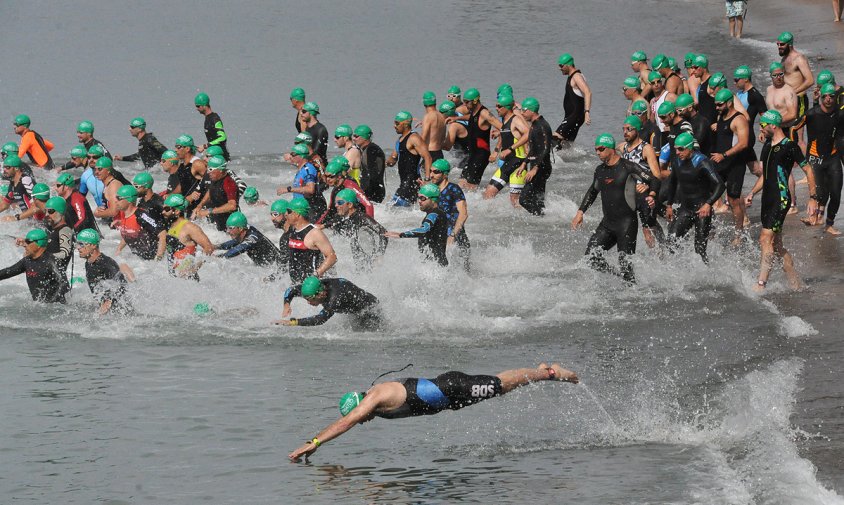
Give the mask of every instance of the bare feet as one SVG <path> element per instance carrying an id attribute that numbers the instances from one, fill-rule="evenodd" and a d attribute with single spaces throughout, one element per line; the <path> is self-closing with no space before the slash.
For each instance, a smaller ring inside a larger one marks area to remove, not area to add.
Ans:
<path id="1" fill-rule="evenodd" d="M 763 293 L 765 289 L 765 285 L 764 284 L 756 283 L 752 288 L 755 293 Z"/>
<path id="2" fill-rule="evenodd" d="M 804 217 L 799 220 L 808 226 L 817 226 L 821 224 L 822 224 L 822 220 L 816 216 L 814 217 Z"/>
<path id="3" fill-rule="evenodd" d="M 557 380 L 576 384 L 579 382 L 579 378 L 575 372 L 562 368 L 561 364 L 555 363 L 549 366 L 542 362 L 537 368 L 539 369 L 553 371 L 553 375 L 549 380 Z"/>
<path id="4" fill-rule="evenodd" d="M 743 242 L 743 237 L 740 235 L 736 235 L 730 244 L 732 248 L 737 248 L 741 246 Z"/>
<path id="5" fill-rule="evenodd" d="M 798 213 L 798 211 L 797 207 L 793 205 L 794 206 L 791 206 L 787 213 L 787 215 L 793 215 Z"/>
<path id="6" fill-rule="evenodd" d="M 714 206 L 714 210 L 715 214 L 723 214 L 729 212 L 730 210 L 729 206 L 719 201 Z"/>
<path id="7" fill-rule="evenodd" d="M 832 226 L 827 226 L 824 231 L 829 234 L 835 236 L 843 235 L 841 234 L 843 233 Z"/>

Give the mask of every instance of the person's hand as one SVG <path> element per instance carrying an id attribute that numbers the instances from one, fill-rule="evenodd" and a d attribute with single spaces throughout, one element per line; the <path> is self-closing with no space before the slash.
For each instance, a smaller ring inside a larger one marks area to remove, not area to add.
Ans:
<path id="1" fill-rule="evenodd" d="M 817 215 L 818 213 L 818 203 L 814 198 L 810 198 L 808 199 L 806 215 L 810 217 Z"/>
<path id="2" fill-rule="evenodd" d="M 712 153 L 710 157 L 713 162 L 717 163 L 721 163 L 725 158 L 724 154 L 718 153 Z"/>
<path id="3" fill-rule="evenodd" d="M 198 192 L 194 191 L 195 192 L 190 193 L 185 199 L 190 202 L 194 202 L 200 198 L 200 194 Z"/>
<path id="4" fill-rule="evenodd" d="M 654 199 L 654 197 L 649 195 L 645 199 L 645 201 L 649 208 L 653 209 L 654 208 L 656 203 Z"/>
<path id="5" fill-rule="evenodd" d="M 572 230 L 576 230 L 582 225 L 583 219 L 583 212 L 580 210 L 578 210 L 571 223 L 571 228 Z"/>
<path id="6" fill-rule="evenodd" d="M 643 183 L 638 183 L 635 188 L 637 193 L 642 194 L 648 191 L 649 187 L 649 186 Z"/>
<path id="7" fill-rule="evenodd" d="M 6 217 L 5 215 L 2 219 L 3 222 L 9 222 L 16 221 L 16 220 L 14 215 L 7 215 Z"/>
<path id="8" fill-rule="evenodd" d="M 820 89 L 816 86 L 813 91 L 813 98 L 815 102 L 819 101 L 820 95 Z"/>
<path id="9" fill-rule="evenodd" d="M 386 232 L 382 235 L 389 238 L 400 238 L 400 236 L 399 232 L 389 231 Z"/>
<path id="10" fill-rule="evenodd" d="M 671 222 L 674 218 L 674 210 L 672 206 L 666 206 L 665 215 L 666 220 Z"/>
<path id="11" fill-rule="evenodd" d="M 280 196 L 281 195 L 283 195 L 287 193 L 287 187 L 283 187 L 285 186 L 277 188 L 276 194 Z"/>
<path id="12" fill-rule="evenodd" d="M 748 207 L 752 205 L 754 194 L 751 192 L 747 194 L 745 198 L 745 203 L 746 207 Z"/>
<path id="13" fill-rule="evenodd" d="M 709 217 L 711 214 L 712 208 L 710 204 L 706 203 L 701 206 L 697 212 L 698 217 L 705 218 L 705 217 Z"/>
<path id="14" fill-rule="evenodd" d="M 16 246 L 20 247 L 24 247 L 26 245 L 25 240 L 26 239 L 22 238 L 19 237 L 15 239 L 15 242 Z"/>
<path id="15" fill-rule="evenodd" d="M 537 166 L 528 171 L 525 177 L 526 182 L 531 182 L 533 178 L 537 175 L 538 171 L 538 166 Z"/>
<path id="16" fill-rule="evenodd" d="M 307 443 L 293 451 L 288 456 L 291 461 L 296 462 L 300 461 L 301 457 L 304 456 L 306 460 L 308 456 L 312 455 L 317 449 L 316 445 L 312 442 L 307 442 Z"/>
<path id="17" fill-rule="evenodd" d="M 710 127 L 711 131 L 716 132 L 717 128 L 717 123 L 712 123 Z"/>
<path id="18" fill-rule="evenodd" d="M 451 248 L 454 244 L 455 241 L 454 236 L 449 236 L 447 239 L 447 243 L 446 245 L 447 249 Z"/>
<path id="19" fill-rule="evenodd" d="M 585 114 L 585 123 L 586 125 L 590 125 L 591 123 L 591 117 L 590 112 L 586 111 Z"/>

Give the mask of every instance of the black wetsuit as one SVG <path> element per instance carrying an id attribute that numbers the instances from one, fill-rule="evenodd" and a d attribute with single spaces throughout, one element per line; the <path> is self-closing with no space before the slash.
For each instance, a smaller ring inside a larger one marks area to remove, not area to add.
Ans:
<path id="1" fill-rule="evenodd" d="M 312 137 L 312 143 L 313 151 L 322 158 L 323 162 L 327 162 L 328 137 L 328 131 L 322 123 L 317 121 L 314 125 L 308 127 L 306 130 Z"/>
<path id="2" fill-rule="evenodd" d="M 100 305 L 110 299 L 112 303 L 110 310 L 122 313 L 131 312 L 131 307 L 125 299 L 127 282 L 114 259 L 102 254 L 93 262 L 85 261 L 86 280 L 90 290 Z"/>
<path id="3" fill-rule="evenodd" d="M 230 200 L 234 200 L 236 205 L 235 211 L 239 208 L 238 203 L 238 188 L 233 178 L 227 173 L 221 180 L 213 181 L 209 180 L 208 190 L 209 198 L 206 205 L 210 210 L 227 204 Z M 208 216 L 210 221 L 215 224 L 219 231 L 224 231 L 226 228 L 226 222 L 228 218 L 234 211 L 222 213 L 212 213 Z"/>
<path id="4" fill-rule="evenodd" d="M 692 117 L 686 119 L 687 122 L 691 124 L 693 135 L 699 146 L 699 151 L 708 156 L 712 153 L 712 146 L 714 134 L 711 129 L 711 124 L 706 117 L 699 113 L 695 113 Z"/>
<path id="5" fill-rule="evenodd" d="M 325 258 L 318 249 L 314 250 L 309 249 L 305 244 L 305 237 L 310 231 L 314 229 L 314 225 L 310 223 L 300 230 L 289 230 L 288 240 L 287 245 L 289 252 L 288 262 L 290 279 L 294 284 L 302 282 L 308 276 L 315 275 L 318 268 Z"/>
<path id="6" fill-rule="evenodd" d="M 729 198 L 740 198 L 742 195 L 742 190 L 745 172 L 746 154 L 742 151 L 726 157 L 719 163 L 716 164 L 716 169 L 719 175 L 726 185 L 726 191 Z M 736 112 L 728 118 L 724 118 L 719 115 L 715 133 L 715 141 L 711 152 L 723 154 L 733 147 L 735 135 L 731 128 L 731 124 L 736 117 L 741 116 L 741 113 Z"/>
<path id="7" fill-rule="evenodd" d="M 376 412 L 376 416 L 389 419 L 435 414 L 447 409 L 455 410 L 504 394 L 500 378 L 495 376 L 481 375 L 470 376 L 461 372 L 451 371 L 440 375 L 433 379 L 415 378 L 407 378 L 398 380 L 406 389 L 406 402 L 396 409 L 382 413 Z"/>
<path id="8" fill-rule="evenodd" d="M 454 167 L 463 170 L 467 167 L 470 155 L 469 139 L 468 130 L 465 137 L 456 136 L 451 151 L 455 158 Z M 466 129 L 468 122 L 464 121 L 452 124 L 458 124 Z"/>
<path id="9" fill-rule="evenodd" d="M 804 167 L 806 161 L 797 143 L 785 138 L 773 147 L 770 138 L 763 145 L 761 153 L 761 159 L 763 167 L 763 181 L 761 205 L 761 221 L 763 228 L 770 229 L 776 233 L 781 232 L 784 221 L 791 206 L 792 196 L 788 187 L 788 180 L 791 174 L 794 163 Z M 832 213 L 832 219 L 834 220 L 836 208 Z M 840 174 L 841 167 L 839 163 L 838 169 Z M 821 192 L 819 186 L 818 196 Z"/>
<path id="10" fill-rule="evenodd" d="M 457 247 L 457 255 L 458 259 L 466 271 L 470 271 L 471 263 L 471 245 L 467 235 L 465 225 L 455 234 L 454 231 L 459 215 L 459 203 L 466 201 L 465 194 L 461 188 L 455 183 L 448 182 L 445 187 L 440 189 L 440 196 L 438 202 L 438 206 L 445 214 L 449 222 L 447 232 L 449 237 L 454 237 L 454 243 Z"/>
<path id="11" fill-rule="evenodd" d="M 371 270 L 373 262 L 384 255 L 389 240 L 384 235 L 387 230 L 362 210 L 358 208 L 350 217 L 340 217 L 333 229 L 338 233 L 349 238 L 355 266 L 367 271 Z"/>
<path id="12" fill-rule="evenodd" d="M 361 163 L 360 186 L 366 196 L 370 201 L 378 203 L 382 202 L 386 195 L 386 190 L 384 181 L 385 167 L 385 155 L 382 149 L 371 141 L 366 147 L 361 149 Z"/>
<path id="13" fill-rule="evenodd" d="M 655 122 L 648 120 L 643 123 L 642 128 L 639 132 L 639 136 L 646 142 L 650 144 L 654 149 L 658 151 L 662 145 L 661 140 L 661 132 L 659 131 Z"/>
<path id="14" fill-rule="evenodd" d="M 835 106 L 830 112 L 826 112 L 819 105 L 810 109 L 806 116 L 808 161 L 811 165 L 814 173 L 819 207 L 826 207 L 827 225 L 832 227 L 840 205 L 842 186 L 842 171 L 841 158 L 836 145 L 836 139 L 844 130 L 844 113 Z"/>
<path id="15" fill-rule="evenodd" d="M 131 162 L 141 160 L 145 168 L 149 169 L 154 167 L 161 161 L 161 156 L 167 149 L 151 132 L 147 132 L 139 141 L 138 150 L 136 153 L 123 157 L 122 161 Z"/>
<path id="16" fill-rule="evenodd" d="M 698 217 L 697 212 L 703 204 L 713 205 L 723 193 L 725 189 L 725 183 L 717 173 L 711 160 L 699 152 L 694 152 L 689 160 L 681 160 L 678 156 L 671 159 L 671 172 L 666 185 L 665 197 L 667 206 L 671 206 L 677 196 L 680 203 L 673 220 L 669 226 L 669 235 L 675 240 L 684 236 L 693 225 L 695 229 L 695 239 L 694 243 L 695 251 L 707 262 L 706 248 L 711 227 L 712 213 L 705 217 Z"/>
<path id="17" fill-rule="evenodd" d="M 0 281 L 25 273 L 27 284 L 33 300 L 50 303 L 66 303 L 65 295 L 70 289 L 66 275 L 56 264 L 53 255 L 46 252 L 36 259 L 25 257 L 13 265 L 0 270 Z"/>
<path id="18" fill-rule="evenodd" d="M 529 170 L 537 169 L 535 176 L 529 181 L 527 181 L 520 195 L 519 200 L 520 205 L 533 215 L 544 215 L 546 184 L 552 172 L 551 151 L 553 139 L 551 127 L 542 115 L 533 120 L 530 131 L 530 146 L 528 158 Z"/>
<path id="19" fill-rule="evenodd" d="M 711 124 L 716 122 L 717 118 L 717 111 L 715 107 L 715 102 L 714 97 L 709 95 L 708 91 L 708 87 L 711 76 L 704 81 L 700 83 L 698 90 L 698 112 L 706 118 Z"/>
<path id="20" fill-rule="evenodd" d="M 328 297 L 321 305 L 322 309 L 317 315 L 304 318 L 293 319 L 298 326 L 315 326 L 325 324 L 335 313 L 346 314 L 351 314 L 355 316 L 355 327 L 362 329 L 377 329 L 381 324 L 379 301 L 375 296 L 360 288 L 351 282 L 343 278 L 326 278 L 321 280 Z M 301 283 L 286 289 L 284 296 L 284 302 L 289 304 L 294 297 L 301 296 Z"/>
<path id="21" fill-rule="evenodd" d="M 678 124 L 669 125 L 669 130 L 662 133 L 661 138 L 662 146 L 661 153 L 666 149 L 668 149 L 668 160 L 673 160 L 676 156 L 674 145 L 677 136 L 678 136 L 682 133 L 688 133 L 694 136 L 694 131 L 692 126 L 687 120 L 681 120 Z M 660 156 L 660 162 L 667 162 L 663 156 Z M 695 141 L 695 149 L 699 148 L 697 141 Z"/>
<path id="22" fill-rule="evenodd" d="M 555 131 L 567 141 L 574 141 L 578 134 L 580 128 L 585 120 L 585 98 L 577 94 L 571 84 L 571 81 L 575 74 L 581 73 L 580 70 L 575 70 L 572 74 L 568 75 L 566 80 L 565 91 L 563 102 L 565 116 L 562 122 Z"/>
<path id="23" fill-rule="evenodd" d="M 489 163 L 490 151 L 490 129 L 488 125 L 486 129 L 481 128 L 479 124 L 480 116 L 486 107 L 480 106 L 476 113 L 470 113 L 468 123 L 466 126 L 468 134 L 467 142 L 470 152 L 466 167 L 462 171 L 461 178 L 466 180 L 470 184 L 476 185 L 480 183 L 484 172 Z"/>
<path id="24" fill-rule="evenodd" d="M 613 167 L 602 163 L 595 169 L 593 181 L 583 198 L 579 210 L 585 213 L 600 193 L 602 199 L 603 219 L 587 244 L 586 255 L 590 257 L 590 265 L 597 270 L 616 273 L 598 252 L 599 248 L 606 251 L 616 246 L 619 254 L 620 274 L 627 282 L 635 282 L 632 265 L 626 256 L 635 253 L 638 230 L 638 222 L 635 210 L 635 187 L 637 178 L 651 186 L 653 179 L 649 171 L 645 171 L 640 165 L 624 159 L 620 159 Z"/>
<path id="25" fill-rule="evenodd" d="M 397 198 L 407 204 L 411 204 L 416 202 L 419 188 L 418 177 L 419 179 L 419 164 L 421 159 L 421 155 L 411 153 L 407 146 L 407 140 L 412 133 L 408 133 L 397 142 L 397 148 L 398 158 L 397 167 L 400 180 L 399 186 L 396 190 L 394 198 Z"/>
<path id="26" fill-rule="evenodd" d="M 104 153 L 104 156 L 110 159 L 114 159 L 112 155 L 103 143 L 97 139 L 92 137 L 89 141 L 83 143 L 87 152 L 92 146 L 97 145 L 101 147 Z M 112 167 L 110 171 L 112 176 L 116 179 L 123 185 L 130 185 L 131 183 L 116 167 Z M 84 169 L 88 167 L 82 167 Z"/>
<path id="27" fill-rule="evenodd" d="M 88 202 L 84 195 L 74 189 L 70 196 L 66 198 L 66 204 L 65 221 L 77 232 L 89 228 L 98 230 L 98 225 Z"/>
<path id="28" fill-rule="evenodd" d="M 160 220 L 162 216 L 164 198 L 159 194 L 151 192 L 152 196 L 148 201 L 142 197 L 138 199 L 137 204 L 138 207 L 146 211 L 155 218 Z M 153 192 L 150 188 L 148 191 Z"/>
<path id="29" fill-rule="evenodd" d="M 220 117 L 216 112 L 212 112 L 205 116 L 204 125 L 204 130 L 208 145 L 214 145 L 218 146 L 222 149 L 225 160 L 230 161 L 230 155 L 227 149 L 227 136 Z"/>
<path id="30" fill-rule="evenodd" d="M 399 235 L 403 238 L 418 238 L 418 246 L 420 251 L 426 259 L 436 261 L 442 266 L 447 266 L 448 262 L 446 250 L 449 223 L 448 218 L 443 210 L 439 208 L 435 208 L 426 214 L 420 227 L 412 230 L 405 231 Z"/>
<path id="31" fill-rule="evenodd" d="M 755 122 L 758 115 L 768 111 L 767 105 L 763 96 L 755 87 L 751 87 L 747 92 L 747 105 L 746 109 L 749 117 L 748 123 L 749 127 L 749 144 L 748 148 L 745 152 L 745 163 L 758 160 L 754 149 L 757 136 L 755 129 Z"/>
<path id="32" fill-rule="evenodd" d="M 52 226 L 49 230 L 49 237 L 47 247 L 47 253 L 52 255 L 56 264 L 60 271 L 65 271 L 73 256 L 73 244 L 74 238 L 73 229 L 64 222 L 58 226 Z"/>
<path id="33" fill-rule="evenodd" d="M 246 234 L 242 241 L 232 239 L 220 245 L 219 248 L 228 252 L 222 255 L 226 258 L 232 258 L 244 253 L 258 266 L 275 266 L 280 269 L 283 262 L 281 254 L 272 242 L 254 226 L 249 225 L 247 229 Z"/>

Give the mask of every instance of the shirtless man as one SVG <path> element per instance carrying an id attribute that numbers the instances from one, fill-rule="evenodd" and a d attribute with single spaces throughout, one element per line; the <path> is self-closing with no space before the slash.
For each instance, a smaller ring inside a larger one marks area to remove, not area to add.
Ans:
<path id="1" fill-rule="evenodd" d="M 768 86 L 765 99 L 767 107 L 771 110 L 776 110 L 780 115 L 782 119 L 781 127 L 787 138 L 799 144 L 800 138 L 799 132 L 803 125 L 803 121 L 798 118 L 798 96 L 794 89 L 785 82 L 785 73 L 783 65 L 777 61 L 770 65 L 770 74 L 772 81 L 772 85 Z M 790 174 L 788 184 L 792 198 L 792 207 L 788 214 L 795 214 L 797 210 L 795 184 L 794 178 Z M 765 142 L 765 137 L 760 131 L 759 142 Z"/>
<path id="2" fill-rule="evenodd" d="M 696 54 L 689 52 L 684 56 L 684 64 L 687 74 L 685 81 L 685 85 L 686 93 L 690 94 L 696 99 L 699 86 L 701 81 L 694 70 L 694 62 Z"/>
<path id="3" fill-rule="evenodd" d="M 644 51 L 636 51 L 631 56 L 631 68 L 637 75 L 641 83 L 642 90 L 642 94 L 648 101 L 653 97 L 649 77 L 651 70 L 647 62 L 648 58 Z"/>
<path id="4" fill-rule="evenodd" d="M 436 96 L 433 91 L 428 91 L 423 94 L 423 104 L 425 108 L 425 114 L 422 121 L 422 126 L 421 137 L 426 144 L 432 160 L 443 159 L 443 144 L 445 143 L 446 129 L 445 117 L 437 110 L 436 102 Z"/>
<path id="5" fill-rule="evenodd" d="M 670 61 L 674 60 L 661 54 L 655 57 L 653 61 L 653 66 L 655 71 L 659 72 L 663 79 L 663 89 L 668 91 L 668 93 L 672 94 L 676 97 L 684 92 L 683 79 L 674 70 L 670 65 Z M 670 98 L 668 99 L 674 102 L 674 99 Z"/>
<path id="6" fill-rule="evenodd" d="M 343 150 L 342 156 L 348 160 L 350 168 L 349 175 L 360 185 L 361 163 L 361 149 L 352 141 L 353 131 L 350 125 L 346 124 L 342 124 L 335 129 L 334 136 L 335 143 L 337 147 Z"/>
<path id="7" fill-rule="evenodd" d="M 625 79 L 622 84 L 622 92 L 625 98 L 630 101 L 631 105 L 628 109 L 628 116 L 632 111 L 632 104 L 641 101 L 646 103 L 648 102 L 641 93 L 641 84 L 637 76 L 633 75 L 626 78 Z"/>
<path id="8" fill-rule="evenodd" d="M 781 62 L 785 72 L 785 83 L 793 88 L 798 97 L 797 117 L 802 119 L 805 115 L 809 108 L 809 101 L 806 92 L 811 88 L 814 83 L 814 77 L 809 66 L 808 60 L 805 55 L 793 48 L 794 38 L 790 32 L 783 32 L 778 38 L 777 44 L 778 52 L 782 58 Z M 805 151 L 805 146 L 801 146 Z"/>
<path id="9" fill-rule="evenodd" d="M 95 176 L 102 182 L 104 187 L 103 192 L 104 205 L 98 208 L 93 212 L 96 217 L 110 220 L 116 216 L 118 212 L 117 203 L 117 191 L 122 185 L 111 173 L 113 165 L 112 159 L 103 156 L 97 160 L 94 170 Z"/>

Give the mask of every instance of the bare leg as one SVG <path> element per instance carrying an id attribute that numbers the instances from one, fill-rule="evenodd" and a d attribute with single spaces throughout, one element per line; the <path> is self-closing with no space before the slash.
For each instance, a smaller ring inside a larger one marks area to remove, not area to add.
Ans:
<path id="1" fill-rule="evenodd" d="M 502 372 L 496 375 L 502 381 L 502 394 L 507 393 L 517 388 L 528 384 L 534 382 L 549 380 L 555 380 L 576 383 L 580 382 L 577 376 L 573 371 L 562 368 L 560 364 L 553 364 L 549 366 L 542 362 L 537 368 L 525 368 L 509 370 Z"/>
<path id="2" fill-rule="evenodd" d="M 761 264 L 757 285 L 753 287 L 756 292 L 762 292 L 764 289 L 769 277 L 773 262 L 774 256 L 774 248 L 773 244 L 775 235 L 772 229 L 763 228 L 760 235 L 759 241 L 761 249 Z"/>
<path id="3" fill-rule="evenodd" d="M 472 191 L 476 190 L 479 186 L 474 184 L 469 183 L 466 179 L 459 179 L 458 184 L 461 188 L 462 189 Z"/>
<path id="4" fill-rule="evenodd" d="M 735 36 L 736 18 L 734 17 L 730 17 L 729 20 L 729 26 L 730 36 L 733 37 Z"/>
<path id="5" fill-rule="evenodd" d="M 841 13 L 840 4 L 839 0 L 832 0 L 832 4 L 834 12 L 834 21 L 836 22 L 840 22 L 841 18 L 840 19 Z"/>
<path id="6" fill-rule="evenodd" d="M 735 198 L 728 197 L 729 202 L 735 222 L 736 236 L 733 241 L 733 245 L 736 246 L 740 244 L 741 238 L 740 233 L 744 228 L 746 216 L 744 200 L 741 197 Z"/>
<path id="7" fill-rule="evenodd" d="M 794 267 L 793 257 L 791 255 L 783 246 L 781 234 L 776 234 L 774 238 L 773 245 L 776 255 L 783 259 L 783 270 L 786 276 L 789 286 L 794 290 L 802 289 L 803 285 Z"/>
<path id="8" fill-rule="evenodd" d="M 486 188 L 483 195 L 483 199 L 485 200 L 494 198 L 499 192 L 500 190 L 495 186 L 491 184 L 489 184 Z"/>
<path id="9" fill-rule="evenodd" d="M 743 29 L 743 17 L 738 17 L 736 21 L 736 38 L 741 38 Z"/>
<path id="10" fill-rule="evenodd" d="M 511 205 L 515 208 L 521 208 L 521 206 L 519 202 L 519 193 L 510 193 L 509 197 Z"/>
<path id="11" fill-rule="evenodd" d="M 655 238 L 649 227 L 642 227 L 643 236 L 647 246 L 651 249 L 655 247 Z"/>
<path id="12" fill-rule="evenodd" d="M 789 191 L 791 195 L 796 195 L 796 184 L 793 175 L 790 175 L 788 179 L 788 185 Z M 797 211 L 796 197 L 792 201 L 792 205 L 787 214 L 795 214 L 799 211 Z"/>

